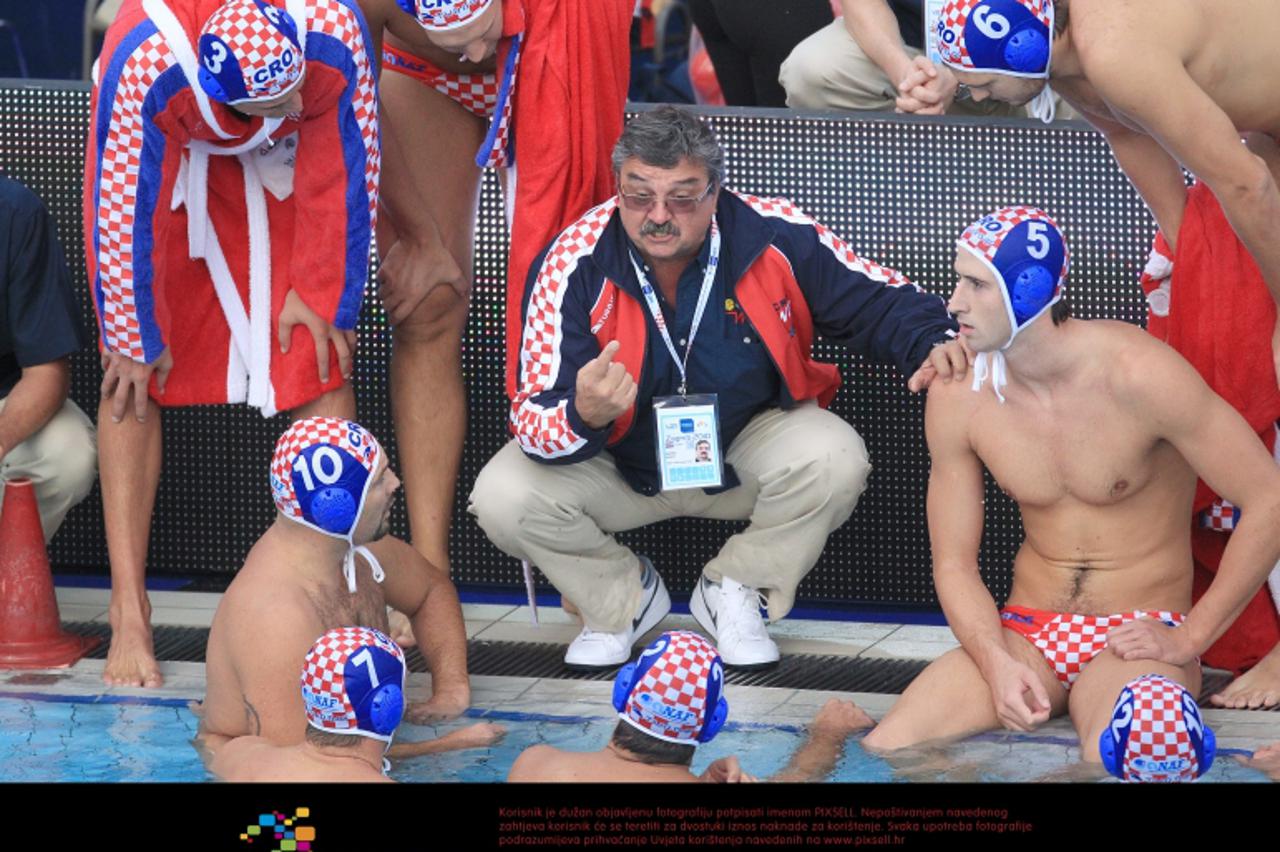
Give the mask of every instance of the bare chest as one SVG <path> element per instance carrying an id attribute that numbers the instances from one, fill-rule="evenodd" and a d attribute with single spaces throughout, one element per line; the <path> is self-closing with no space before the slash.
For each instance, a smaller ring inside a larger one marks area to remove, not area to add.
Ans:
<path id="1" fill-rule="evenodd" d="M 973 444 L 1000 487 L 1024 508 L 1046 508 L 1068 499 L 1096 507 L 1117 503 L 1141 491 L 1153 477 L 1155 440 L 1134 423 L 1101 406 L 1084 405 L 1077 412 L 1045 411 L 990 410 L 974 424 Z"/>

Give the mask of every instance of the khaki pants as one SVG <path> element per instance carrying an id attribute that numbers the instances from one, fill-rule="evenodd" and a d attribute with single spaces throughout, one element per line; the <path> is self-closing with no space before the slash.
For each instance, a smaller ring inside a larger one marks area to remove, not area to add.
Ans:
<path id="1" fill-rule="evenodd" d="M 714 496 L 697 489 L 663 492 L 649 498 L 632 490 L 620 476 L 608 452 L 572 465 L 545 465 L 528 458 L 514 441 L 501 449 L 479 474 L 468 507 L 493 543 L 508 554 L 537 565 L 563 595 L 578 607 L 588 628 L 606 632 L 626 630 L 642 600 L 638 558 L 611 534 L 678 516 L 751 521 L 745 530 L 731 537 L 703 572 L 714 581 L 726 576 L 767 593 L 770 620 L 782 619 L 793 606 L 796 588 L 820 556 L 829 534 L 847 520 L 864 488 L 871 468 L 863 440 L 846 421 L 810 403 L 785 412 L 773 408 L 754 417 L 729 448 L 726 458 L 741 479 L 740 486 Z"/>
<path id="2" fill-rule="evenodd" d="M 0 464 L 0 481 L 25 478 L 33 482 L 46 543 L 50 540 L 61 525 L 69 510 L 88 495 L 96 478 L 96 432 L 90 420 L 69 398 L 59 411 L 43 428 L 25 441 L 7 452 Z M 0 512 L 3 506 L 3 492 L 0 488 Z M 6 400 L 0 399 L 0 412 Z"/>
<path id="3" fill-rule="evenodd" d="M 846 29 L 842 16 L 798 44 L 781 66 L 779 79 L 787 94 L 787 105 L 792 108 L 879 111 L 894 111 L 898 81 L 892 81 L 863 51 Z M 948 114 L 1026 116 L 1026 108 L 991 102 L 955 101 Z M 920 50 L 904 45 L 905 52 L 913 58 L 922 54 Z"/>

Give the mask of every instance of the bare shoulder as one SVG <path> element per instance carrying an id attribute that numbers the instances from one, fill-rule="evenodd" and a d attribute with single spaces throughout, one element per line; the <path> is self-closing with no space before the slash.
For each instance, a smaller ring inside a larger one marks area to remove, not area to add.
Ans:
<path id="1" fill-rule="evenodd" d="M 1172 348 L 1136 326 L 1124 322 L 1108 320 L 1088 321 L 1091 341 L 1096 354 L 1105 359 L 1112 395 L 1119 402 L 1135 405 L 1148 412 L 1179 409 L 1197 403 L 1208 388 L 1194 368 Z"/>
<path id="2" fill-rule="evenodd" d="M 1117 74 L 1131 75 L 1150 71 L 1152 57 L 1181 55 L 1189 48 L 1188 37 L 1194 39 L 1194 19 L 1197 12 L 1184 0 L 1073 0 L 1070 7 L 1071 43 L 1094 86 Z"/>
<path id="3" fill-rule="evenodd" d="M 988 383 L 975 392 L 972 386 L 972 366 L 971 371 L 962 379 L 950 381 L 934 381 L 928 389 L 926 401 L 926 437 L 931 447 L 941 440 L 957 440 L 968 434 L 969 425 L 975 413 L 994 396 Z"/>
<path id="4" fill-rule="evenodd" d="M 509 771 L 507 781 L 512 782 L 527 782 L 553 780 L 559 776 L 557 770 L 564 754 L 550 745 L 540 744 L 527 748 L 519 755 Z"/>

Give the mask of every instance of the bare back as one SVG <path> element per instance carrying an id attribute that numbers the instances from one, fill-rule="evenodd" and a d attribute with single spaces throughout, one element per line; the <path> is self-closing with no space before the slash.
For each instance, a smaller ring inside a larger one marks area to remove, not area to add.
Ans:
<path id="1" fill-rule="evenodd" d="M 350 595 L 339 563 L 321 572 L 282 542 L 277 523 L 259 539 L 221 601 L 210 629 L 206 668 L 207 690 L 202 727 L 225 736 L 261 735 L 277 745 L 301 743 L 306 724 L 299 683 L 305 657 L 318 636 L 335 627 L 358 624 L 388 630 L 383 591 L 362 559 L 358 560 L 357 594 Z"/>
<path id="2" fill-rule="evenodd" d="M 280 783 L 344 782 L 390 782 L 388 778 L 354 754 L 326 754 L 305 743 L 289 746 L 278 746 L 261 737 L 240 737 L 220 747 L 210 769 L 223 781 L 233 782 Z"/>
<path id="3" fill-rule="evenodd" d="M 1054 75 L 1052 88 L 1088 116 L 1117 121 L 1136 130 L 1144 130 L 1144 122 L 1104 96 L 1112 77 L 1151 75 L 1156 78 L 1145 81 L 1149 106 L 1159 110 L 1162 96 L 1159 86 L 1162 62 L 1175 63 L 1229 117 L 1239 131 L 1260 131 L 1280 137 L 1280 100 L 1274 96 L 1274 82 L 1280 79 L 1280 52 L 1274 48 L 1280 40 L 1280 4 L 1273 0 L 1071 0 L 1069 24 L 1072 48 L 1066 65 L 1085 64 L 1081 73 Z"/>
<path id="4" fill-rule="evenodd" d="M 653 765 L 623 758 L 607 748 L 598 751 L 586 752 L 565 751 L 546 745 L 538 745 L 525 750 L 513 765 L 508 777 L 510 782 L 551 782 L 606 783 L 612 782 L 677 783 L 699 781 L 686 767 L 672 764 Z"/>
<path id="5" fill-rule="evenodd" d="M 1068 340 L 1075 365 L 1068 376 L 1041 394 L 1011 379 L 1003 405 L 988 386 L 975 393 L 963 382 L 941 388 L 968 424 L 964 427 L 971 447 L 1001 487 L 1019 504 L 1026 537 L 1016 557 L 1010 604 L 1062 612 L 1106 614 L 1137 609 L 1185 610 L 1190 606 L 1191 562 L 1188 528 L 1196 474 L 1176 449 L 1160 435 L 1158 423 L 1125 398 L 1126 365 L 1151 359 L 1153 350 L 1164 347 L 1139 329 L 1116 321 L 1074 321 L 1061 333 Z"/>

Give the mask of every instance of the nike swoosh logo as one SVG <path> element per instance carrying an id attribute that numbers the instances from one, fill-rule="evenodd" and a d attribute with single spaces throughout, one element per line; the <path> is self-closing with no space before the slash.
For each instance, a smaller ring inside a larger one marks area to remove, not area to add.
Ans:
<path id="1" fill-rule="evenodd" d="M 656 597 L 656 582 L 652 588 L 644 607 L 638 616 L 633 620 L 632 631 L 634 632 L 640 625 Z"/>
<path id="2" fill-rule="evenodd" d="M 714 628 L 718 628 L 717 614 L 708 607 L 708 614 L 712 622 Z M 715 585 L 709 582 L 704 576 L 701 581 L 704 586 L 704 600 L 706 595 L 705 590 L 705 586 Z"/>

